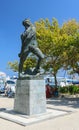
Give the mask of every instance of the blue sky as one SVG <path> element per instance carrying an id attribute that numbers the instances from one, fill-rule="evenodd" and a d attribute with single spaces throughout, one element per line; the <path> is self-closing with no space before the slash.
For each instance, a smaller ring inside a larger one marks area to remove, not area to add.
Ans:
<path id="1" fill-rule="evenodd" d="M 0 71 L 2 71 L 8 74 L 8 75 L 12 75 L 14 73 L 10 70 L 6 70 L 8 61 L 10 61 L 19 60 L 18 55 L 19 51 L 20 53 L 21 45 L 20 35 L 24 30 L 24 29 L 22 25 L 22 21 L 26 18 L 30 18 L 31 22 L 33 23 L 41 18 L 47 18 L 51 21 L 54 16 L 59 22 L 59 24 L 61 24 L 65 21 L 75 18 L 78 22 L 79 20 L 79 0 L 0 0 Z"/>

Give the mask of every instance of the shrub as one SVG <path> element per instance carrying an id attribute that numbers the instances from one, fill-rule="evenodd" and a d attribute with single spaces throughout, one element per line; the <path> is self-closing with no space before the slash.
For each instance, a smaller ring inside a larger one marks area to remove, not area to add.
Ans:
<path id="1" fill-rule="evenodd" d="M 73 86 L 69 86 L 69 92 L 70 94 L 74 94 L 79 93 L 79 87 L 75 85 L 71 85 Z"/>
<path id="2" fill-rule="evenodd" d="M 68 87 L 60 87 L 59 91 L 62 93 L 68 93 Z"/>
<path id="3" fill-rule="evenodd" d="M 74 93 L 74 86 L 69 86 L 69 93 L 72 94 Z"/>
<path id="4" fill-rule="evenodd" d="M 79 86 L 73 85 L 69 86 L 63 87 L 59 87 L 59 92 L 62 93 L 67 93 L 74 94 L 79 93 Z"/>

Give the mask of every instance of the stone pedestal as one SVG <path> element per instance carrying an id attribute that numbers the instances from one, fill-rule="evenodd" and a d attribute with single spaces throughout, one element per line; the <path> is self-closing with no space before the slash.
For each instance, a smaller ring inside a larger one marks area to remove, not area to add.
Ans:
<path id="1" fill-rule="evenodd" d="M 45 89 L 45 85 L 44 80 L 37 80 L 33 79 L 35 80 L 17 80 L 16 92 L 15 96 L 14 105 L 14 111 L 18 112 L 22 114 L 33 115 L 44 113 L 46 112 L 46 98 Z"/>

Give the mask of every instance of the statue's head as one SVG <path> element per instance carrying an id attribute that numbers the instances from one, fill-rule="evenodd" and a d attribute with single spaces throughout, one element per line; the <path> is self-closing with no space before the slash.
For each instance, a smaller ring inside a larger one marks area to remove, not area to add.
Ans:
<path id="1" fill-rule="evenodd" d="M 26 19 L 22 22 L 23 26 L 30 26 L 31 24 L 30 20 L 28 19 Z"/>

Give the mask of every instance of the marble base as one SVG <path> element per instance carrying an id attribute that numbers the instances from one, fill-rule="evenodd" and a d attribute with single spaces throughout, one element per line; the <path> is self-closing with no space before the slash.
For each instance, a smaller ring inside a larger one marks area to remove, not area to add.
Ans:
<path id="1" fill-rule="evenodd" d="M 14 111 L 16 111 L 16 112 L 28 115 L 34 115 L 44 113 L 46 112 L 46 98 L 45 89 L 45 85 L 44 80 L 34 80 L 36 79 L 32 80 L 19 80 L 21 79 L 17 80 L 16 91 L 14 103 Z"/>

